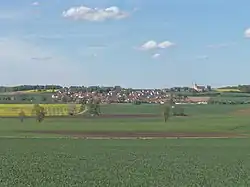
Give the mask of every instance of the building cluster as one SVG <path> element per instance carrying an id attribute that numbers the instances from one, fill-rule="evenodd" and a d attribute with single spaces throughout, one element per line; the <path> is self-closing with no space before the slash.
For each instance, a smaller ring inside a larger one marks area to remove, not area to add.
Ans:
<path id="1" fill-rule="evenodd" d="M 68 102 L 72 101 L 76 102 L 80 102 L 83 100 L 95 99 L 97 98 L 103 103 L 131 103 L 139 101 L 139 102 L 144 103 L 160 103 L 164 102 L 169 98 L 170 94 L 163 90 L 112 90 L 104 92 L 94 91 L 91 92 L 87 91 L 75 91 L 67 90 L 63 91 L 61 90 L 56 92 L 56 93 L 52 95 L 52 99 L 56 101 Z"/>
<path id="2" fill-rule="evenodd" d="M 132 103 L 136 102 L 145 103 L 163 103 L 167 101 L 171 98 L 176 102 L 190 103 L 191 102 L 202 102 L 201 100 L 197 101 L 191 97 L 180 96 L 179 92 L 175 90 L 163 89 L 137 89 L 139 90 L 131 89 L 123 89 L 120 87 L 114 87 L 116 88 L 94 89 L 88 89 L 90 90 L 85 89 L 83 90 L 66 88 L 58 90 L 57 92 L 52 95 L 52 99 L 56 102 L 82 102 L 83 100 L 87 101 L 91 99 L 97 99 L 104 103 Z M 190 90 L 195 92 L 195 89 Z"/>

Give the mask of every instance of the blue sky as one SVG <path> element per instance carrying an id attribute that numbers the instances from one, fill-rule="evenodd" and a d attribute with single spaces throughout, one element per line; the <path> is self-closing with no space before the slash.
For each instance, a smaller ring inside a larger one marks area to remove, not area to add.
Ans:
<path id="1" fill-rule="evenodd" d="M 0 67 L 1 71 L 0 78 L 0 85 L 39 84 L 84 85 L 94 85 L 107 86 L 120 85 L 124 87 L 149 88 L 160 88 L 176 86 L 191 86 L 193 82 L 203 85 L 209 84 L 213 86 L 249 84 L 250 76 L 249 72 L 250 62 L 250 18 L 250 1 L 244 0 L 235 1 L 217 0 L 126 0 L 42 0 L 38 1 L 22 0 L 12 0 L 10 1 L 0 1 Z"/>

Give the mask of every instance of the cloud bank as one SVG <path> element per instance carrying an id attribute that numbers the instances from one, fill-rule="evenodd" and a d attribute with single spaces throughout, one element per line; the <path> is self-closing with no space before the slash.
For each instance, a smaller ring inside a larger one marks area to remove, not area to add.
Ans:
<path id="1" fill-rule="evenodd" d="M 92 8 L 84 6 L 80 6 L 78 7 L 74 7 L 70 8 L 62 13 L 62 15 L 63 17 L 75 20 L 92 21 L 96 21 L 94 22 L 101 21 L 110 20 L 115 19 L 116 20 L 125 18 L 129 16 L 129 13 L 125 11 L 120 10 L 118 7 L 114 6 L 107 8 Z"/>

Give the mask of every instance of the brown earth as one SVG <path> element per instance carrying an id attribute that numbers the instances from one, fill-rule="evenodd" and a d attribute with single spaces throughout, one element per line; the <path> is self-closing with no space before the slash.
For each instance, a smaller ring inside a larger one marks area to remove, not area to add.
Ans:
<path id="1" fill-rule="evenodd" d="M 208 102 L 210 99 L 210 97 L 196 97 L 192 96 L 194 97 L 191 96 L 187 98 L 186 101 L 193 102 Z"/>
<path id="2" fill-rule="evenodd" d="M 155 118 L 160 116 L 161 115 L 151 114 L 100 114 L 102 115 L 98 116 L 98 118 Z"/>
<path id="3" fill-rule="evenodd" d="M 240 109 L 242 110 L 237 110 L 231 113 L 233 115 L 250 115 L 250 109 Z"/>
<path id="4" fill-rule="evenodd" d="M 211 133 L 213 132 L 207 133 L 188 133 L 168 132 L 91 132 L 71 131 L 65 131 L 60 130 L 56 131 L 21 131 L 27 133 L 46 134 L 63 135 L 81 138 L 227 138 L 240 137 L 244 137 L 244 135 L 241 135 L 233 133 L 215 133 L 217 132 Z"/>
<path id="5" fill-rule="evenodd" d="M 90 116 L 86 116 L 83 118 L 91 118 L 95 119 L 96 118 L 96 119 L 101 118 L 108 118 L 117 119 L 122 118 L 120 119 L 125 118 L 156 118 L 160 117 L 164 118 L 163 117 L 162 115 L 152 114 L 103 114 L 99 115 L 99 116 L 94 118 Z M 188 117 L 188 115 L 184 115 L 186 116 L 174 116 L 177 117 Z"/>

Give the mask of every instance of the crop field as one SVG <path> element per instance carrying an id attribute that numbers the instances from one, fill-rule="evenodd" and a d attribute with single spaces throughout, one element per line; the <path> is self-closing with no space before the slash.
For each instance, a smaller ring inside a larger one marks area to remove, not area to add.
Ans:
<path id="1" fill-rule="evenodd" d="M 220 88 L 222 89 L 219 88 L 214 90 L 217 90 L 215 91 L 222 92 L 240 92 L 240 90 L 238 89 L 228 89 Z"/>
<path id="2" fill-rule="evenodd" d="M 28 118 L 22 123 L 16 118 L 0 118 L 0 150 L 1 155 L 0 176 L 0 186 L 96 186 L 172 186 L 250 186 L 250 163 L 249 159 L 250 149 L 249 137 L 250 133 L 250 105 L 184 105 L 186 117 L 171 117 L 167 123 L 163 122 L 160 105 L 129 105 L 113 104 L 101 106 L 102 116 L 93 118 L 87 117 L 67 118 L 63 117 L 45 118 L 44 122 L 38 123 L 32 118 Z"/>
<path id="3" fill-rule="evenodd" d="M 54 89 L 43 89 L 41 90 L 31 90 L 21 91 L 24 93 L 52 93 L 58 91 L 57 89 L 52 90 Z"/>

